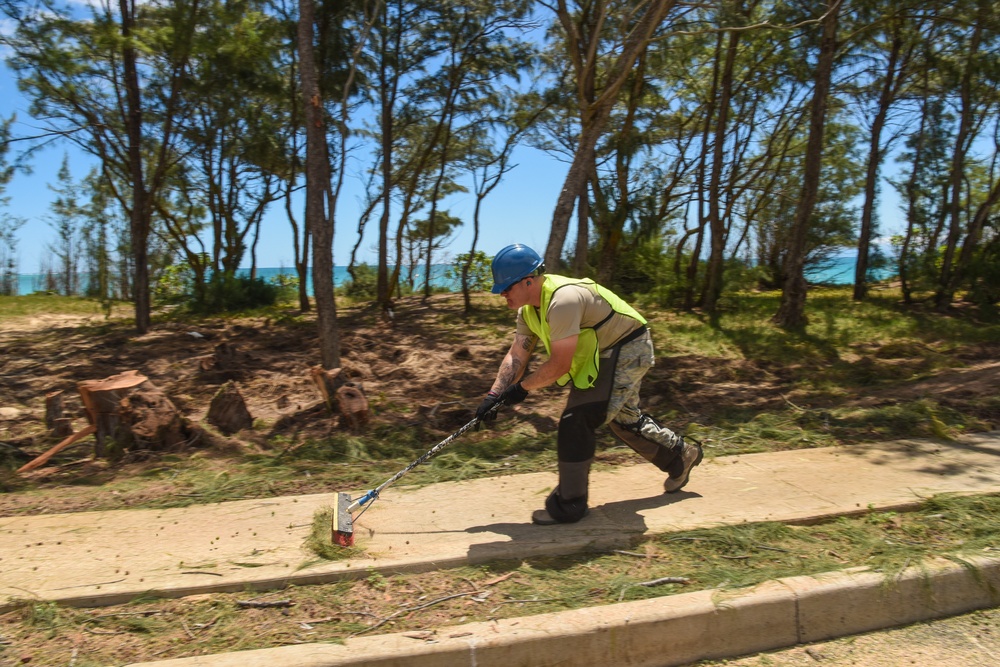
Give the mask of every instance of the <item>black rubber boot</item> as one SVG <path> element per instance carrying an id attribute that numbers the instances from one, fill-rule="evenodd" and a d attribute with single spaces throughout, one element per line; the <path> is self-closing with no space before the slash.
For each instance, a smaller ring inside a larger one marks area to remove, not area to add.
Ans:
<path id="1" fill-rule="evenodd" d="M 535 511 L 532 515 L 532 522 L 539 525 L 552 525 L 560 523 L 575 523 L 582 519 L 588 512 L 587 501 L 588 495 L 589 472 L 593 458 L 587 461 L 574 463 L 559 462 L 559 484 L 547 498 L 545 504 L 545 509 Z"/>

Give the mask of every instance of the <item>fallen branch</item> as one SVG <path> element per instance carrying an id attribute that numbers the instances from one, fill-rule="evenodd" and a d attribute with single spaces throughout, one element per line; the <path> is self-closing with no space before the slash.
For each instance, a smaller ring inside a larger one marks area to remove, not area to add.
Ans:
<path id="1" fill-rule="evenodd" d="M 683 577 L 664 577 L 644 582 L 640 582 L 636 584 L 633 584 L 633 586 L 651 587 L 669 583 L 684 584 L 690 583 L 690 579 Z"/>
<path id="2" fill-rule="evenodd" d="M 240 600 L 236 602 L 237 606 L 245 608 L 267 608 L 290 607 L 294 604 L 290 599 L 283 599 L 285 600 L 268 601 Z"/>
<path id="3" fill-rule="evenodd" d="M 686 584 L 690 583 L 690 579 L 683 577 L 664 577 L 648 581 L 636 583 L 624 586 L 620 592 L 619 601 L 620 603 L 622 601 L 627 590 L 634 587 L 651 587 L 666 584 Z"/>
<path id="4" fill-rule="evenodd" d="M 355 636 L 369 632 L 378 628 L 399 616 L 404 614 L 408 614 L 425 609 L 429 607 L 445 601 L 457 598 L 470 596 L 482 592 L 480 591 L 469 591 L 471 592 L 459 593 L 442 597 L 416 607 L 407 607 L 402 609 L 383 619 L 374 625 L 351 634 L 350 636 Z"/>
<path id="5" fill-rule="evenodd" d="M 655 554 L 646 553 L 642 553 L 620 550 L 612 550 L 612 553 L 628 556 L 636 557 L 641 558 L 658 558 L 659 556 Z"/>
<path id="6" fill-rule="evenodd" d="M 96 426 L 92 425 L 88 425 L 75 434 L 71 435 L 41 455 L 19 468 L 16 473 L 24 473 L 35 469 L 41 466 L 58 453 L 85 437 L 92 434 L 96 433 Z"/>
<path id="7" fill-rule="evenodd" d="M 161 610 L 144 610 L 146 611 L 128 612 L 122 612 L 106 614 L 101 614 L 94 617 L 95 618 L 106 618 L 126 616 L 141 616 L 146 617 L 163 613 Z"/>
<path id="8" fill-rule="evenodd" d="M 102 630 L 92 629 L 84 626 L 84 630 L 92 634 L 99 635 L 115 635 L 128 634 L 124 631 L 120 631 Z"/>

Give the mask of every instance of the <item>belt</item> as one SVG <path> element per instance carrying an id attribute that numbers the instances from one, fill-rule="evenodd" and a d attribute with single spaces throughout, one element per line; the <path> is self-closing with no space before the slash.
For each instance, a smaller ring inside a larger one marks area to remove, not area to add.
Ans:
<path id="1" fill-rule="evenodd" d="M 615 344 L 615 347 L 619 347 L 635 340 L 644 334 L 648 330 L 646 325 L 642 325 L 628 334 Z"/>

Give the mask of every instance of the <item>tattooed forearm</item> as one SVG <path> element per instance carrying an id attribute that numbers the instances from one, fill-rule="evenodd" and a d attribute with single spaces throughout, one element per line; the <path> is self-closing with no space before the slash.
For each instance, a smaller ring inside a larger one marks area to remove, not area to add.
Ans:
<path id="1" fill-rule="evenodd" d="M 521 335 L 516 335 L 513 342 L 501 365 L 491 391 L 499 394 L 519 380 L 525 369 L 529 358 L 537 340 L 535 336 Z"/>
<path id="2" fill-rule="evenodd" d="M 494 388 L 501 391 L 512 385 L 518 376 L 522 367 L 522 363 L 516 358 L 506 359 L 500 368 Z"/>

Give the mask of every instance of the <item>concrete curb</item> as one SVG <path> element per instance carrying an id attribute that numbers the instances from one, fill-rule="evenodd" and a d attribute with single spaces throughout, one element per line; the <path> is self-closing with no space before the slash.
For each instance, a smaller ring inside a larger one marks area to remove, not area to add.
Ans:
<path id="1" fill-rule="evenodd" d="M 864 570 L 785 578 L 740 591 L 705 591 L 547 614 L 440 628 L 427 640 L 400 633 L 349 639 L 343 644 L 310 644 L 135 664 L 131 667 L 348 667 L 352 666 L 407 667 L 587 667 L 610 664 L 627 667 L 674 667 L 702 660 L 726 658 L 955 615 L 1000 604 L 1000 559 L 973 557 L 961 562 L 941 560 L 908 569 L 895 578 Z"/>

